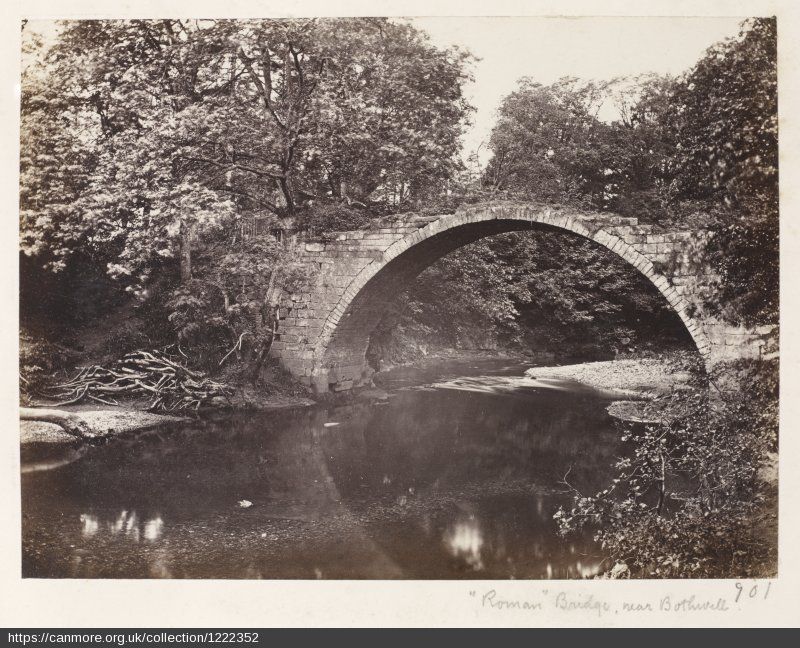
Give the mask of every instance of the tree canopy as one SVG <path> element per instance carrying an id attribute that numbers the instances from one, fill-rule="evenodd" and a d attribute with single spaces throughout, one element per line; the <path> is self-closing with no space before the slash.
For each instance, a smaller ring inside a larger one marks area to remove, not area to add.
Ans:
<path id="1" fill-rule="evenodd" d="M 247 214 L 290 216 L 306 205 L 332 198 L 362 200 L 436 191 L 455 169 L 460 135 L 470 109 L 460 91 L 467 77 L 467 53 L 437 49 L 414 27 L 385 19 L 312 20 L 196 21 L 179 20 L 66 22 L 44 63 L 27 68 L 23 81 L 21 188 L 23 249 L 57 271 L 78 247 L 111 253 L 110 271 L 143 286 L 159 260 L 176 256 L 182 226 L 200 238 Z"/>
<path id="2" fill-rule="evenodd" d="M 36 285 L 56 295 L 86 295 L 85 282 L 113 301 L 114 287 L 102 278 L 103 273 L 144 302 L 156 294 L 178 339 L 235 340 L 243 329 L 255 334 L 269 292 L 299 278 L 270 232 L 278 232 L 283 220 L 320 223 L 356 204 L 387 205 L 440 192 L 458 166 L 459 139 L 471 109 L 462 93 L 471 57 L 464 51 L 434 47 L 424 33 L 403 22 L 379 18 L 354 19 L 69 21 L 62 23 L 54 42 L 45 52 L 41 43 L 31 42 L 22 84 L 21 241 L 25 267 L 24 303 L 37 300 Z M 267 224 L 256 239 L 244 235 L 255 218 Z M 61 304 L 69 314 L 87 310 L 86 303 Z"/>

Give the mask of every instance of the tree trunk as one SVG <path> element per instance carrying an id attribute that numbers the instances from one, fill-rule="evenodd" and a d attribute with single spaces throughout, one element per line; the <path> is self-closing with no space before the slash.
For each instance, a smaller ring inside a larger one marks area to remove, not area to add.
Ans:
<path id="1" fill-rule="evenodd" d="M 286 210 L 287 214 L 292 215 L 295 210 L 295 206 L 292 188 L 290 182 L 286 176 L 282 176 L 278 182 L 281 190 L 283 194 L 286 205 Z M 288 174 L 288 171 L 284 172 Z"/>
<path id="2" fill-rule="evenodd" d="M 20 407 L 20 420 L 40 421 L 55 424 L 61 427 L 68 433 L 79 438 L 92 438 L 95 436 L 90 429 L 87 423 L 79 416 L 73 413 L 63 410 L 43 408 L 36 408 Z"/>
<path id="3" fill-rule="evenodd" d="M 191 256 L 192 252 L 191 248 L 192 238 L 191 226 L 182 219 L 180 223 L 180 280 L 182 285 L 188 283 L 192 278 L 192 261 Z"/>
<path id="4" fill-rule="evenodd" d="M 278 329 L 279 309 L 277 305 L 270 307 L 269 326 L 269 339 L 262 339 L 262 344 L 255 361 L 251 378 L 253 384 L 257 381 L 264 363 L 269 354 Z"/>

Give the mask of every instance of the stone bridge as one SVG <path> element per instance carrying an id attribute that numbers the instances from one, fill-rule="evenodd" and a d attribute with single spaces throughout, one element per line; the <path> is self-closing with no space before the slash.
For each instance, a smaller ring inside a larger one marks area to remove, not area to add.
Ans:
<path id="1" fill-rule="evenodd" d="M 340 391 L 370 383 L 373 370 L 365 360 L 369 339 L 389 303 L 426 267 L 458 248 L 490 235 L 541 229 L 587 238 L 618 255 L 650 281 L 681 319 L 708 367 L 723 359 L 761 355 L 771 329 L 750 330 L 729 327 L 708 316 L 704 307 L 713 291 L 714 276 L 701 261 L 710 237 L 705 231 L 665 231 L 632 218 L 516 203 L 503 202 L 465 206 L 455 213 L 435 216 L 408 214 L 375 221 L 369 229 L 328 234 L 323 241 L 297 235 L 289 244 L 297 247 L 296 256 L 314 271 L 308 288 L 298 294 L 283 294 L 280 300 L 278 329 L 271 352 L 287 370 L 317 392 Z"/>

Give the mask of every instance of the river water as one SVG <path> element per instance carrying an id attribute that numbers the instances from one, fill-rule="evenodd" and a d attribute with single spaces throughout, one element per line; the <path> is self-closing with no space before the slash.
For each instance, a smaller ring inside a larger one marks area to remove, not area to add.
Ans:
<path id="1" fill-rule="evenodd" d="M 583 492 L 593 492 L 608 481 L 620 442 L 602 396 L 588 389 L 558 381 L 538 382 L 522 375 L 529 366 L 494 360 L 392 372 L 383 378 L 388 400 L 264 413 L 245 413 L 117 437 L 102 445 L 79 448 L 27 445 L 23 448 L 22 503 L 23 576 L 85 578 L 414 578 L 531 579 L 591 577 L 601 569 L 602 554 L 589 536 L 560 539 L 552 515 L 571 499 L 563 477 Z"/>

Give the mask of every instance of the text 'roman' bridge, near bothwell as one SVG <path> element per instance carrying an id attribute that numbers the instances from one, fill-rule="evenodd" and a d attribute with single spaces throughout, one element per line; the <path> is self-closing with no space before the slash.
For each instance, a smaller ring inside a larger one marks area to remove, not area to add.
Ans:
<path id="1" fill-rule="evenodd" d="M 702 261 L 710 237 L 706 231 L 667 231 L 632 218 L 520 203 L 500 202 L 465 206 L 454 213 L 437 216 L 410 214 L 388 217 L 372 223 L 369 229 L 328 234 L 323 241 L 299 236 L 290 244 L 298 247 L 295 257 L 314 271 L 307 291 L 281 295 L 278 329 L 270 351 L 290 373 L 319 392 L 346 390 L 370 383 L 373 370 L 365 359 L 370 337 L 390 302 L 424 269 L 448 253 L 484 237 L 502 233 L 544 229 L 588 238 L 621 257 L 648 279 L 680 317 L 708 367 L 723 359 L 760 356 L 772 327 L 749 329 L 727 325 L 708 316 L 706 306 L 713 297 L 714 276 Z"/>

